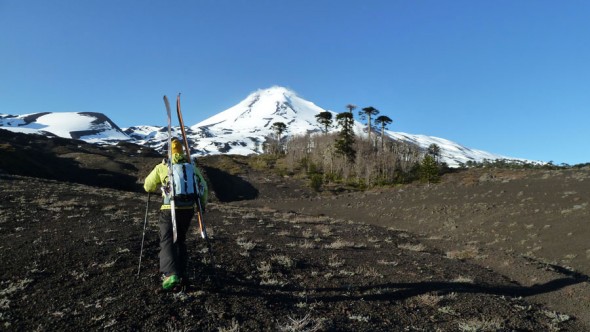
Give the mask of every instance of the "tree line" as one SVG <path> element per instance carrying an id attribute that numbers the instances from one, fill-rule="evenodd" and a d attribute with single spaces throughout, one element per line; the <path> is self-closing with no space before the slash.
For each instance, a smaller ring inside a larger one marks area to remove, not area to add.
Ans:
<path id="1" fill-rule="evenodd" d="M 275 135 L 269 136 L 263 146 L 264 153 L 281 159 L 283 166 L 291 172 L 304 171 L 309 178 L 311 186 L 319 190 L 323 184 L 344 183 L 364 188 L 382 185 L 391 185 L 419 180 L 425 183 L 434 183 L 439 181 L 441 175 L 450 170 L 447 164 L 441 161 L 441 148 L 433 143 L 425 150 L 414 144 L 394 140 L 385 134 L 388 125 L 394 122 L 388 116 L 379 115 L 380 111 L 371 106 L 360 109 L 358 115 L 366 124 L 364 130 L 368 135 L 357 137 L 354 130 L 354 115 L 353 111 L 357 109 L 357 105 L 349 104 L 345 106 L 347 111 L 335 115 L 331 112 L 322 112 L 316 115 L 316 120 L 320 126 L 322 132 L 294 136 L 287 138 L 283 135 L 287 129 L 287 125 L 281 122 L 276 122 L 271 126 Z M 471 161 L 460 163 L 459 168 L 561 169 L 589 167 L 590 163 L 571 166 L 567 164 L 556 165 L 551 162 L 545 163 L 501 159 L 497 160 Z"/>
<path id="2" fill-rule="evenodd" d="M 354 130 L 354 111 L 358 107 L 351 104 L 345 106 L 347 111 L 334 115 L 330 112 L 322 112 L 316 115 L 316 119 L 321 128 L 321 132 L 294 136 L 285 139 L 284 134 L 288 126 L 281 122 L 275 122 L 272 127 L 274 135 L 268 138 L 264 145 L 265 153 L 281 157 L 285 167 L 291 172 L 303 171 L 309 176 L 311 186 L 318 190 L 323 184 L 344 183 L 363 188 L 409 182 L 420 179 L 425 182 L 438 182 L 440 171 L 445 165 L 440 162 L 440 148 L 434 144 L 426 151 L 413 144 L 395 140 L 385 134 L 388 125 L 394 121 L 386 115 L 379 115 L 379 110 L 371 106 L 362 108 L 358 113 L 362 121 L 366 121 L 366 136 L 356 136 Z M 332 132 L 332 128 L 338 129 Z"/>

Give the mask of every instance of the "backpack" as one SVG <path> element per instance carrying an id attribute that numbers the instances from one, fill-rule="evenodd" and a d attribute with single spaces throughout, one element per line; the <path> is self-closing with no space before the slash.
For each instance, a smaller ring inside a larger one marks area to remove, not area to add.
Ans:
<path id="1" fill-rule="evenodd" d="M 172 164 L 172 171 L 174 179 L 174 196 L 175 204 L 180 205 L 189 205 L 194 203 L 197 198 L 197 177 L 194 171 L 194 167 L 189 163 L 180 163 L 176 164 Z"/>

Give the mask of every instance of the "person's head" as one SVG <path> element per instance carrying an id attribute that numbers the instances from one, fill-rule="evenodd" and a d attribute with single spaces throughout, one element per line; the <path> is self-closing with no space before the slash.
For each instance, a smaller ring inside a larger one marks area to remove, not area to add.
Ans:
<path id="1" fill-rule="evenodd" d="M 172 138 L 172 144 L 171 142 L 172 152 L 174 154 L 184 154 L 182 142 L 177 138 Z"/>

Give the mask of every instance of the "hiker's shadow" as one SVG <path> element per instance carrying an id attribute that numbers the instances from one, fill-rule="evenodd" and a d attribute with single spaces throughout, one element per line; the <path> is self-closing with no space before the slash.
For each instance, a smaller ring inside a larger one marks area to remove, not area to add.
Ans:
<path id="1" fill-rule="evenodd" d="M 362 299 L 366 301 L 403 300 L 420 295 L 430 293 L 444 294 L 457 293 L 487 294 L 500 296 L 521 297 L 527 297 L 540 294 L 548 293 L 576 284 L 588 281 L 588 277 L 582 278 L 576 278 L 564 277 L 541 284 L 536 284 L 531 286 L 511 285 L 483 285 L 474 283 L 458 282 L 439 282 L 391 283 L 366 286 L 339 288 L 318 288 L 314 289 L 319 295 L 314 299 L 319 301 L 334 302 L 353 299 Z"/>
<path id="2" fill-rule="evenodd" d="M 564 277 L 541 284 L 536 284 L 531 286 L 513 285 L 484 285 L 475 283 L 459 282 L 434 282 L 388 283 L 356 286 L 350 285 L 331 287 L 303 287 L 296 285 L 277 286 L 257 284 L 254 280 L 244 280 L 230 273 L 223 272 L 216 277 L 220 278 L 221 291 L 227 294 L 250 297 L 263 297 L 271 302 L 296 303 L 302 300 L 294 294 L 304 291 L 307 295 L 307 301 L 335 302 L 360 300 L 367 301 L 402 301 L 419 295 L 431 293 L 441 294 L 459 293 L 482 294 L 515 297 L 525 297 L 552 292 L 573 285 L 589 281 L 589 276 L 578 274 L 572 277 Z"/>

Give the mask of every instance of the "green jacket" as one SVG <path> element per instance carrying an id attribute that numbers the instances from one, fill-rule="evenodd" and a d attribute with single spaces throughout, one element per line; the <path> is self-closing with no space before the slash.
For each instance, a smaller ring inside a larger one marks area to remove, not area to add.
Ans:
<path id="1" fill-rule="evenodd" d="M 167 164 L 163 162 L 163 163 L 156 165 L 154 168 L 146 178 L 144 182 L 144 189 L 148 192 L 152 193 L 157 191 L 158 187 L 163 187 L 167 185 L 168 181 L 168 168 Z M 206 182 L 199 169 L 195 165 L 194 171 L 198 178 L 199 183 L 203 186 L 204 190 L 200 200 L 203 209 L 207 203 L 208 193 L 208 187 Z M 183 154 L 174 154 L 172 157 L 172 163 L 174 164 L 188 162 Z M 163 210 L 170 209 L 170 204 L 163 202 L 161 209 Z M 176 209 L 192 209 L 194 206 L 176 206 Z M 166 196 L 163 191 L 162 196 L 165 201 Z"/>

